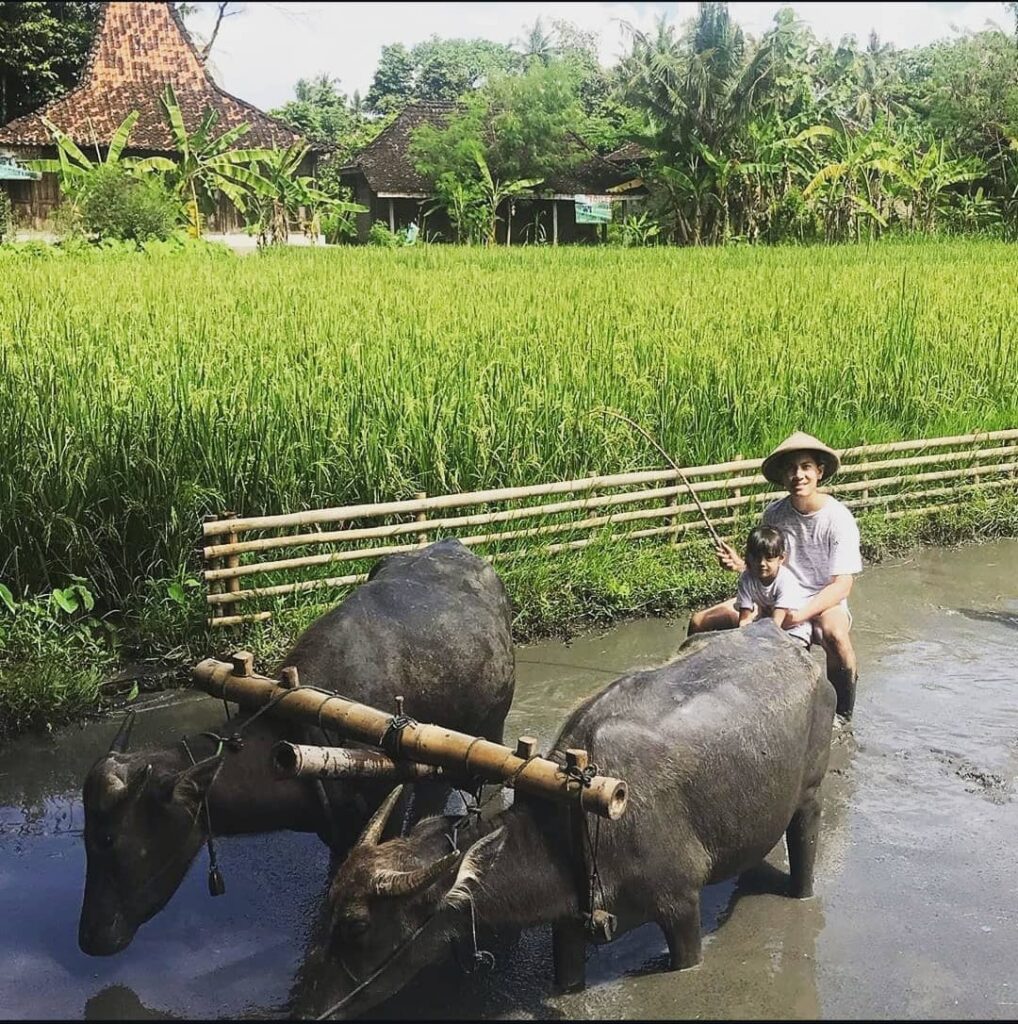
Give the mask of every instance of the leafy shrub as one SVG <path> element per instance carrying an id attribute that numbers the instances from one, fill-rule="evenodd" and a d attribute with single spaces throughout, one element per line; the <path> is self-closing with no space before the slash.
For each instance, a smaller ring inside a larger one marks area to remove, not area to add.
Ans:
<path id="1" fill-rule="evenodd" d="M 159 179 L 143 180 L 133 176 L 120 165 L 99 165 L 86 175 L 74 198 L 81 217 L 81 223 L 85 231 L 102 239 L 108 238 L 139 241 L 154 239 L 165 240 L 174 232 L 182 212 L 178 201 Z"/>
<path id="2" fill-rule="evenodd" d="M 393 231 L 383 221 L 375 221 L 371 226 L 368 236 L 368 244 L 377 246 L 390 247 L 398 247 L 404 244 L 403 235 Z"/>

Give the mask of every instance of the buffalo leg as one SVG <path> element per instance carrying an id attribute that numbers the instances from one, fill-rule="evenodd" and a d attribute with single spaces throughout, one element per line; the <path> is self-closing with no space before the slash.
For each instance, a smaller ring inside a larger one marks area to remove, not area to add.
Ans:
<path id="1" fill-rule="evenodd" d="M 815 792 L 806 799 L 793 816 L 786 832 L 786 840 L 790 871 L 790 893 L 794 898 L 807 898 L 813 895 L 813 875 L 818 843 L 821 812 L 821 803 Z"/>
<path id="2" fill-rule="evenodd" d="M 579 991 L 585 987 L 586 937 L 582 923 L 578 919 L 555 922 L 552 928 L 553 962 L 556 987 L 563 992 Z"/>
<path id="3" fill-rule="evenodd" d="M 670 966 L 672 970 L 681 970 L 697 966 L 702 961 L 701 943 L 699 893 L 695 891 L 689 899 L 673 906 L 671 915 L 660 923 L 665 934 L 670 954 Z"/>

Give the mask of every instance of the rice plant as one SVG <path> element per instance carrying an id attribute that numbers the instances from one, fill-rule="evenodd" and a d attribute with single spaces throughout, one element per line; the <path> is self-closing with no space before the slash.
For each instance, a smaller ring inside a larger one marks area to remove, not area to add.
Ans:
<path id="1" fill-rule="evenodd" d="M 805 429 L 838 446 L 1018 425 L 1018 321 L 1013 314 L 1018 272 L 1012 247 L 991 241 L 926 241 L 851 247 L 699 250 L 534 248 L 495 251 L 453 248 L 285 250 L 241 258 L 214 258 L 197 253 L 0 260 L 0 577 L 19 595 L 63 585 L 73 573 L 94 583 L 104 607 L 126 608 L 149 580 L 177 577 L 191 558 L 202 514 L 230 509 L 246 515 L 489 487 L 661 466 L 658 454 L 625 424 L 590 414 L 609 405 L 642 422 L 683 465 L 758 455 L 794 429 Z"/>

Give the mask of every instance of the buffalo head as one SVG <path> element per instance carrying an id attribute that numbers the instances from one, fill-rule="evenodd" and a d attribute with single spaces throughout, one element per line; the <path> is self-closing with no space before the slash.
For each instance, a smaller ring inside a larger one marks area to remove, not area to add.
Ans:
<path id="1" fill-rule="evenodd" d="M 158 912 L 174 893 L 205 838 L 202 801 L 219 765 L 214 758 L 185 769 L 168 754 L 127 753 L 130 717 L 112 744 L 110 751 L 93 766 L 84 782 L 85 839 L 87 863 L 85 890 L 79 926 L 79 947 L 89 955 L 109 955 L 126 948 L 139 926 Z"/>
<path id="2" fill-rule="evenodd" d="M 470 934 L 470 903 L 478 883 L 501 852 L 505 832 L 501 828 L 477 841 L 465 852 L 452 852 L 447 836 L 451 820 L 439 816 L 420 821 L 408 836 L 381 842 L 381 837 L 402 788 L 398 786 L 380 807 L 335 876 L 329 890 L 319 934 L 301 971 L 300 992 L 292 1011 L 298 1015 L 323 1013 L 342 1018 L 359 1015 L 401 989 L 420 969 L 439 958 L 451 938 Z"/>

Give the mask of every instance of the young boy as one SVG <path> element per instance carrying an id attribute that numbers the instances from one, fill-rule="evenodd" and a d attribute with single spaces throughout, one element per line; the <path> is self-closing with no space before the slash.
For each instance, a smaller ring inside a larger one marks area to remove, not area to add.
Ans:
<path id="1" fill-rule="evenodd" d="M 838 454 L 816 438 L 798 431 L 783 442 L 763 461 L 762 473 L 768 480 L 787 489 L 788 496 L 767 506 L 762 517 L 762 524 L 779 528 L 785 536 L 788 552 L 787 567 L 810 596 L 804 607 L 788 613 L 792 623 L 811 622 L 815 637 L 825 649 L 828 678 L 837 692 L 837 714 L 847 721 L 852 717 L 857 685 L 856 659 L 849 633 L 852 621 L 846 602 L 856 574 L 862 571 L 858 529 L 850 510 L 832 496 L 818 491 L 819 482 L 828 483 L 841 466 Z M 693 614 L 689 626 L 690 633 L 737 627 L 739 618 L 734 599 Z M 723 542 L 717 550 L 718 561 L 724 567 L 741 573 L 745 566 L 737 551 Z"/>
<path id="2" fill-rule="evenodd" d="M 784 628 L 808 649 L 812 639 L 812 625 L 806 621 L 788 626 L 792 619 L 792 614 L 807 603 L 809 596 L 786 566 L 786 543 L 781 531 L 763 525 L 752 530 L 747 541 L 745 556 L 746 569 L 740 575 L 735 605 L 739 615 L 739 626 L 743 627 L 758 618 L 771 617 L 779 628 Z"/>

